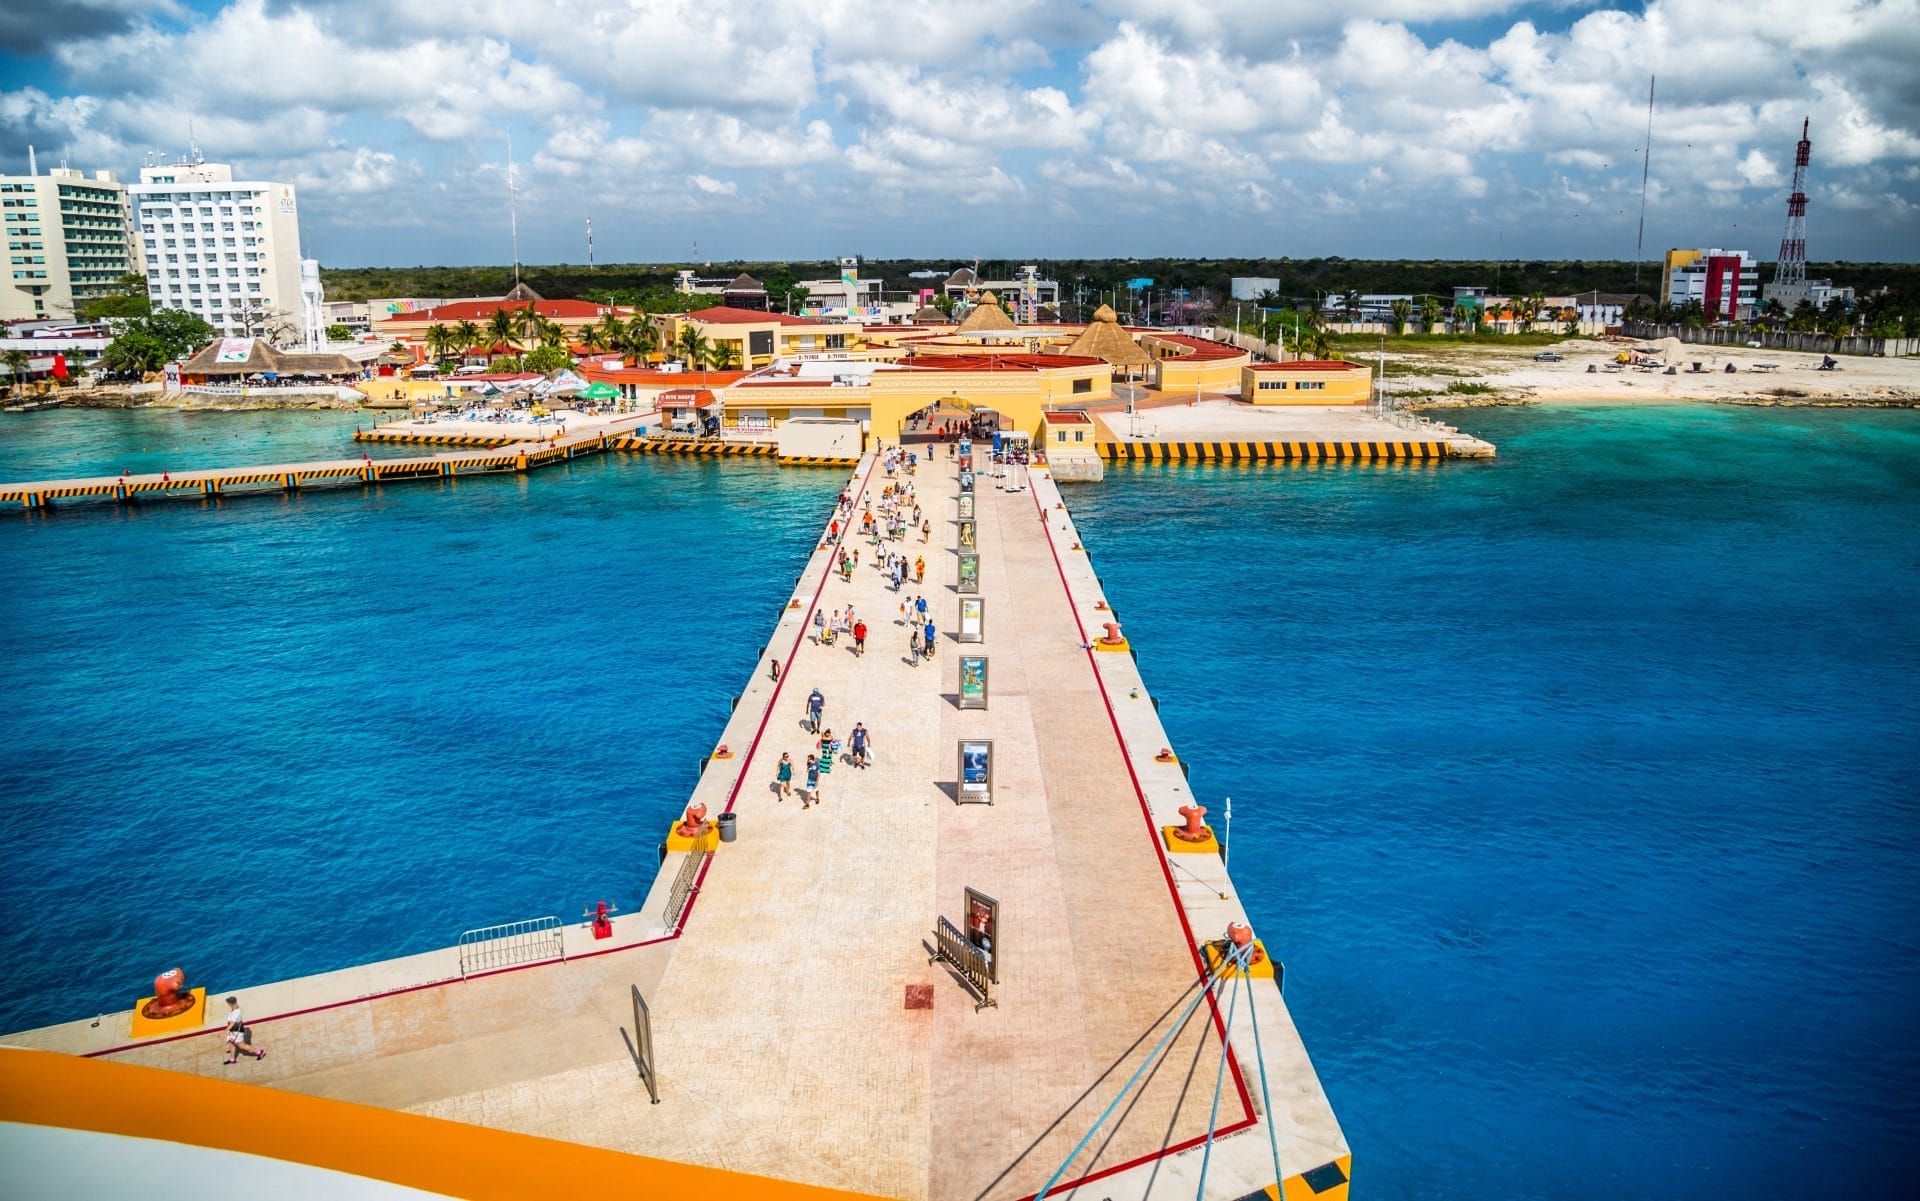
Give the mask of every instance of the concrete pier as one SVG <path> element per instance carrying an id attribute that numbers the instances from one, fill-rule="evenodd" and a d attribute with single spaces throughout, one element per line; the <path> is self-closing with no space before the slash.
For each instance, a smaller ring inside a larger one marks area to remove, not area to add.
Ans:
<path id="1" fill-rule="evenodd" d="M 1095 645 L 1113 615 L 1071 517 L 1043 468 L 1018 492 L 983 474 L 973 495 L 984 640 L 958 643 L 958 487 L 952 446 L 911 478 L 934 533 L 881 547 L 926 560 L 926 583 L 891 591 L 866 540 L 851 582 L 830 571 L 837 549 L 822 536 L 692 794 L 710 815 L 735 814 L 738 839 L 664 857 L 639 912 L 619 916 L 604 941 L 571 922 L 552 957 L 476 972 L 456 948 L 277 985 L 217 981 L 210 995 L 241 991 L 269 1059 L 227 1068 L 214 1030 L 129 1044 L 125 1014 L 6 1036 L 2 1041 L 208 1075 L 619 1151 L 881 1196 L 967 1201 L 1028 1198 L 1053 1178 L 1053 1196 L 1173 1197 L 1212 1196 L 1346 1197 L 1350 1152 L 1273 979 L 1255 978 L 1202 997 L 1208 946 L 1247 916 L 1217 854 L 1169 853 L 1163 830 L 1193 798 L 1131 654 Z M 871 767 L 836 761 L 815 807 L 777 795 L 774 769 L 783 751 L 799 766 L 814 743 L 803 727 L 806 694 L 816 686 L 827 696 L 826 725 L 844 742 L 857 720 L 874 733 Z M 931 955 L 939 917 L 965 927 L 963 888 L 990 894 L 1000 905 L 992 1008 Z M 961 803 L 956 747 L 961 738 L 993 741 L 993 804 Z M 811 615 L 853 605 L 870 628 L 866 653 L 813 641 Z M 941 634 L 933 660 L 911 663 L 899 606 L 922 594 Z M 960 654 L 989 658 L 989 707 L 958 707 Z M 636 989 L 649 1012 L 660 1103 L 635 1072 Z M 859 510 L 887 481 L 869 454 L 849 480 Z M 1284 959 L 1284 930 L 1254 931 Z"/>

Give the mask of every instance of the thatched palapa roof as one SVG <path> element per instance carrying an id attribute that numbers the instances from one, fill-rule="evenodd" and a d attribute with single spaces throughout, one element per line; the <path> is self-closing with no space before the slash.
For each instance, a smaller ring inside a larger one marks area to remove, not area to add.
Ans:
<path id="1" fill-rule="evenodd" d="M 1153 358 L 1144 350 L 1119 326 L 1116 313 L 1111 307 L 1103 304 L 1096 311 L 1086 329 L 1061 352 L 1070 355 L 1102 358 L 1115 367 L 1146 367 Z"/>
<path id="2" fill-rule="evenodd" d="M 363 368 L 346 356 L 335 353 L 306 353 L 281 351 L 258 339 L 251 341 L 245 361 L 219 362 L 220 351 L 227 340 L 215 339 L 181 365 L 181 375 L 210 376 L 237 376 L 270 373 L 285 376 L 358 376 Z"/>
<path id="3" fill-rule="evenodd" d="M 946 324 L 951 322 L 951 317 L 937 308 L 929 305 L 920 307 L 913 315 L 912 323 L 916 325 L 937 324 Z"/>
<path id="4" fill-rule="evenodd" d="M 966 333 L 979 331 L 1012 330 L 1016 328 L 1015 324 L 1002 307 L 995 293 L 987 291 L 980 296 L 978 304 L 968 312 L 956 329 L 955 333 Z"/>

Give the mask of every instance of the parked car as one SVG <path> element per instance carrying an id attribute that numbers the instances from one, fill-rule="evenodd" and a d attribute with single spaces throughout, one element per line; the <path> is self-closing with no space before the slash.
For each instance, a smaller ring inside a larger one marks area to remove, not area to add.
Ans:
<path id="1" fill-rule="evenodd" d="M 1549 351 L 1544 351 L 1533 355 L 1534 360 L 1538 362 L 1560 362 L 1564 361 L 1564 356 L 1560 353 Z"/>

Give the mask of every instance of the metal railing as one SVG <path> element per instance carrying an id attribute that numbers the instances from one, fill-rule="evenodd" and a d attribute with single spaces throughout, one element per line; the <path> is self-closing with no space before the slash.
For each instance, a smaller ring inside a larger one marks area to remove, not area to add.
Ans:
<path id="1" fill-rule="evenodd" d="M 465 979 L 475 972 L 489 971 L 555 958 L 564 960 L 563 923 L 554 915 L 539 918 L 468 930 L 460 935 L 457 944 L 461 977 Z"/>
<path id="2" fill-rule="evenodd" d="M 630 985 L 630 990 L 634 1021 L 634 1055 L 638 1072 L 649 1093 L 652 1104 L 658 1104 L 657 1075 L 651 1033 L 650 1011 L 637 985 Z"/>
<path id="3" fill-rule="evenodd" d="M 695 851 L 690 853 L 682 864 L 671 887 L 667 903 L 666 926 L 671 929 L 677 929 L 686 908 L 697 891 L 697 882 L 702 867 L 712 852 Z"/>
<path id="4" fill-rule="evenodd" d="M 989 1006 L 997 1007 L 997 1002 L 991 995 L 990 972 L 984 953 L 945 917 L 940 917 L 936 926 L 936 952 L 929 960 L 929 965 L 943 961 L 949 963 L 978 995 L 976 1011 Z"/>

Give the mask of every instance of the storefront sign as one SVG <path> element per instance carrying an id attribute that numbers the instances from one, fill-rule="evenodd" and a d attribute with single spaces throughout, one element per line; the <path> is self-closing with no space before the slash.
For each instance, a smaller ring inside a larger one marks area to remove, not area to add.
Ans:
<path id="1" fill-rule="evenodd" d="M 960 740 L 958 744 L 959 763 L 957 801 L 961 803 L 992 803 L 992 740 Z"/>
<path id="2" fill-rule="evenodd" d="M 988 705 L 988 659 L 983 656 L 960 656 L 959 661 L 959 682 L 957 707 L 961 709 L 986 709 Z"/>
<path id="3" fill-rule="evenodd" d="M 956 641 L 977 643 L 984 641 L 984 597 L 977 596 L 964 596 L 959 599 L 959 612 Z"/>
<path id="4" fill-rule="evenodd" d="M 966 934 L 970 943 L 981 952 L 987 964 L 989 978 L 993 984 L 998 984 L 999 943 L 998 936 L 998 900 L 968 886 L 964 891 L 964 909 Z"/>

